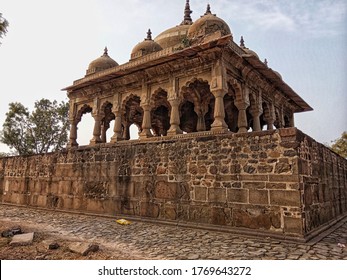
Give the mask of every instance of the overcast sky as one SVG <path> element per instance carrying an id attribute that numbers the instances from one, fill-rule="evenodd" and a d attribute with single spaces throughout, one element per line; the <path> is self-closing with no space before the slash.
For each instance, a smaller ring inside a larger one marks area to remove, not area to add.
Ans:
<path id="1" fill-rule="evenodd" d="M 0 50 L 0 130 L 5 118 L 9 103 L 19 101 L 31 110 L 34 102 L 43 98 L 67 101 L 66 94 L 61 89 L 72 84 L 73 81 L 84 76 L 89 63 L 101 55 L 105 46 L 109 48 L 109 55 L 120 64 L 127 62 L 133 47 L 145 38 L 147 29 L 151 28 L 153 38 L 163 31 L 180 23 L 183 19 L 185 0 L 97 0 L 62 0 L 56 1 L 34 0 L 0 0 L 0 12 L 9 22 L 8 34 L 3 38 Z M 267 59 L 270 67 L 280 73 L 286 83 L 294 89 L 315 111 L 295 114 L 295 123 L 298 128 L 322 143 L 327 143 L 339 137 L 347 126 L 347 0 L 341 0 L 191 0 L 192 17 L 195 21 L 205 12 L 207 3 L 211 4 L 211 11 L 228 23 L 232 31 L 235 42 L 239 43 L 242 34 L 247 47 L 257 52 L 261 60 Z M 85 144 L 91 138 L 93 129 L 92 124 L 88 131 L 79 130 L 79 144 Z M 0 152 L 7 152 L 8 148 L 0 143 Z"/>

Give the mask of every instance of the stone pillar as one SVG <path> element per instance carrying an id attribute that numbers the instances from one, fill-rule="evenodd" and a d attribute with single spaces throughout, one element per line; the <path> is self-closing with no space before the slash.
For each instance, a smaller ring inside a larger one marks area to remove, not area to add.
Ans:
<path id="1" fill-rule="evenodd" d="M 248 126 L 246 110 L 248 108 L 249 104 L 248 102 L 244 101 L 235 101 L 235 105 L 239 111 L 238 116 L 238 133 L 243 133 L 248 131 Z"/>
<path id="2" fill-rule="evenodd" d="M 148 138 L 153 136 L 151 132 L 151 118 L 150 111 L 151 107 L 149 104 L 145 104 L 141 106 L 143 108 L 144 112 L 143 120 L 142 125 L 142 130 L 140 134 L 139 135 L 140 137 L 138 138 L 143 139 Z"/>
<path id="3" fill-rule="evenodd" d="M 121 113 L 118 109 L 118 111 L 113 111 L 113 112 L 115 116 L 114 128 L 113 129 L 114 133 L 112 137 L 111 138 L 111 143 L 114 143 L 118 141 L 123 140 L 122 133 L 122 126 Z"/>
<path id="4" fill-rule="evenodd" d="M 274 129 L 275 115 L 274 106 L 271 102 L 269 110 L 269 114 L 270 115 L 266 116 L 265 120 L 267 124 L 267 130 L 272 130 Z"/>
<path id="5" fill-rule="evenodd" d="M 201 108 L 197 108 L 198 110 L 194 112 L 196 112 L 198 117 L 196 130 L 199 131 L 206 131 L 205 119 L 204 114 L 205 116 L 204 110 Z"/>
<path id="6" fill-rule="evenodd" d="M 215 98 L 214 115 L 214 121 L 211 126 L 211 130 L 214 131 L 220 131 L 220 132 L 229 130 L 228 129 L 228 127 L 225 121 L 225 116 L 224 99 L 223 99 L 226 93 L 222 90 L 211 91 Z"/>
<path id="7" fill-rule="evenodd" d="M 262 112 L 263 111 L 255 110 L 251 110 L 250 112 L 253 118 L 253 131 L 261 131 L 260 116 Z"/>
<path id="8" fill-rule="evenodd" d="M 101 131 L 101 124 L 102 116 L 98 115 L 93 115 L 94 120 L 95 120 L 93 132 L 93 137 L 90 141 L 90 145 L 94 145 L 100 143 L 101 143 L 101 137 L 100 139 Z"/>
<path id="9" fill-rule="evenodd" d="M 180 120 L 179 111 L 178 106 L 179 108 L 180 100 L 178 99 L 171 99 L 169 100 L 168 100 L 171 106 L 170 125 L 170 127 L 167 133 L 168 136 L 171 136 L 183 133 L 179 126 L 180 124 Z"/>
<path id="10" fill-rule="evenodd" d="M 104 121 L 101 125 L 101 141 L 102 143 L 106 143 L 107 138 L 106 133 L 106 132 L 109 127 L 109 125 L 108 127 Z"/>
<path id="11" fill-rule="evenodd" d="M 79 123 L 75 120 L 70 120 L 70 133 L 68 147 L 76 147 L 78 146 L 77 139 L 77 123 Z"/>
<path id="12" fill-rule="evenodd" d="M 130 138 L 130 126 L 127 122 L 124 127 L 123 133 L 122 136 L 123 134 L 123 139 L 125 140 L 129 140 Z"/>

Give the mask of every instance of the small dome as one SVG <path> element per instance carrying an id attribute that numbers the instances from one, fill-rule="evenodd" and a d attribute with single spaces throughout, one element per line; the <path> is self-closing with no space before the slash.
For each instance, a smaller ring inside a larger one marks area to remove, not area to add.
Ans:
<path id="1" fill-rule="evenodd" d="M 208 5 L 207 10 L 203 16 L 192 24 L 188 31 L 188 38 L 194 41 L 199 39 L 205 36 L 219 31 L 221 34 L 221 36 L 223 36 L 231 34 L 231 31 L 227 23 L 223 20 L 218 17 L 214 14 L 212 14 L 210 9 L 210 5 Z"/>
<path id="2" fill-rule="evenodd" d="M 272 70 L 282 81 L 282 77 L 280 73 L 272 69 Z"/>
<path id="3" fill-rule="evenodd" d="M 162 48 L 159 44 L 152 40 L 150 28 L 147 33 L 147 38 L 145 38 L 143 42 L 138 43 L 133 49 L 131 53 L 131 60 L 141 57 L 148 54 L 162 50 Z"/>
<path id="4" fill-rule="evenodd" d="M 259 59 L 259 55 L 258 57 L 257 53 L 250 49 L 245 46 L 243 36 L 241 36 L 240 45 L 240 47 L 246 52 L 246 56 L 247 55 L 253 56 Z"/>
<path id="5" fill-rule="evenodd" d="M 118 66 L 118 63 L 114 60 L 108 55 L 108 50 L 105 46 L 104 53 L 101 57 L 100 57 L 94 60 L 90 63 L 88 68 L 86 72 L 86 76 L 100 71 L 108 69 L 113 67 Z"/>
<path id="6" fill-rule="evenodd" d="M 184 41 L 187 40 L 187 34 L 189 29 L 192 24 L 193 23 L 190 15 L 192 12 L 190 9 L 189 0 L 187 0 L 185 6 L 184 12 L 184 16 L 183 20 L 180 25 L 170 28 L 164 31 L 157 36 L 154 40 L 156 42 L 160 45 L 163 49 L 171 47 L 176 47 L 178 48 L 183 46 L 184 48 Z"/>

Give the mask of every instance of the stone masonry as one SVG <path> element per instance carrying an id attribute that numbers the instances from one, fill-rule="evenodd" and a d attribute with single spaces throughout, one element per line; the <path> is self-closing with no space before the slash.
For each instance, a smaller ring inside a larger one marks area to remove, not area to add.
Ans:
<path id="1" fill-rule="evenodd" d="M 347 161 L 312 139 L 295 128 L 284 128 L 276 130 L 235 134 L 231 133 L 212 134 L 207 132 L 169 137 L 154 137 L 147 141 L 137 140 L 70 149 L 62 152 L 24 157 L 10 157 L 0 159 L 0 198 L 2 202 L 56 209 L 72 210 L 117 215 L 129 215 L 179 223 L 206 224 L 252 232 L 259 232 L 303 239 L 308 239 L 346 215 L 347 205 Z"/>

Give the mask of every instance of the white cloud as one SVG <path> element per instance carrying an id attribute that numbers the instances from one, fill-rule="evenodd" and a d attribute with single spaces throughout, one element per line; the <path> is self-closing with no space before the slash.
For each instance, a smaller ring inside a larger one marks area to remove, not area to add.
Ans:
<path id="1" fill-rule="evenodd" d="M 255 29 L 263 31 L 276 30 L 284 32 L 301 32 L 301 34 L 308 35 L 314 37 L 321 37 L 338 35 L 344 32 L 347 24 L 347 0 L 295 0 L 291 1 L 281 0 L 244 0 L 236 1 L 224 0 L 216 3 L 216 5 L 224 14 L 228 14 L 237 21 L 242 22 L 250 29 Z"/>

